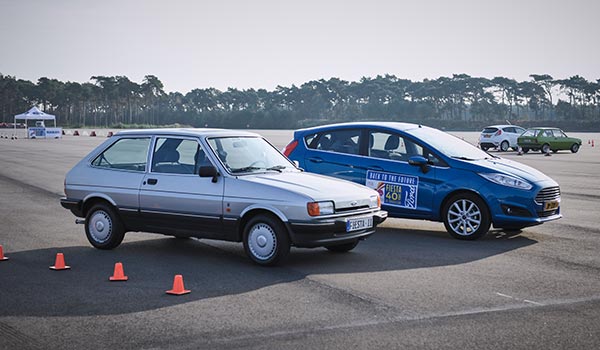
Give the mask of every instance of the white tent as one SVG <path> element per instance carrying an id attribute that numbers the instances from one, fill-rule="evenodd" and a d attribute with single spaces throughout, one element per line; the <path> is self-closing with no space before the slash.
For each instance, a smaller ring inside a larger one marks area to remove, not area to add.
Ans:
<path id="1" fill-rule="evenodd" d="M 26 123 L 28 119 L 29 120 L 54 120 L 54 127 L 56 127 L 56 117 L 41 111 L 36 107 L 32 107 L 31 109 L 24 113 L 20 114 L 14 116 L 14 128 L 16 133 L 17 120 L 25 120 Z"/>

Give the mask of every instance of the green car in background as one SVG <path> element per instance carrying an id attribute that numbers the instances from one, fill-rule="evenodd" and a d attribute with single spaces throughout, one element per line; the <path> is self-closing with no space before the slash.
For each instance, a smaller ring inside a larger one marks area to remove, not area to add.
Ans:
<path id="1" fill-rule="evenodd" d="M 525 154 L 530 150 L 539 150 L 543 153 L 549 153 L 551 150 L 554 154 L 559 150 L 569 150 L 573 153 L 577 153 L 582 143 L 581 139 L 577 138 L 569 137 L 559 128 L 541 127 L 527 129 L 522 135 L 518 137 L 517 144 L 520 146 Z"/>

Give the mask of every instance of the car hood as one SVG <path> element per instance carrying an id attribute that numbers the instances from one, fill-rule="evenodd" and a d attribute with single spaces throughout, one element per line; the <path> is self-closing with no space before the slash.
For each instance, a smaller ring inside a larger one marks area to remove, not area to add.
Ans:
<path id="1" fill-rule="evenodd" d="M 534 168 L 518 162 L 503 158 L 494 158 L 490 159 L 483 159 L 472 161 L 465 161 L 463 162 L 478 166 L 477 172 L 502 173 L 519 177 L 533 183 L 549 181 L 555 182 L 551 178 L 540 171 Z"/>
<path id="2" fill-rule="evenodd" d="M 304 172 L 285 172 L 281 173 L 266 173 L 251 175 L 240 177 L 241 180 L 294 192 L 298 194 L 309 196 L 316 201 L 323 200 L 346 201 L 347 200 L 368 200 L 370 196 L 377 195 L 377 192 L 364 186 L 347 181 L 316 174 Z"/>

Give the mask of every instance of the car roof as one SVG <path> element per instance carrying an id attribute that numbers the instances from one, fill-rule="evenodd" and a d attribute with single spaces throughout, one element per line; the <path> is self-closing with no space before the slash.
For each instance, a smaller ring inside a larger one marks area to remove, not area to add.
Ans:
<path id="1" fill-rule="evenodd" d="M 484 129 L 487 128 L 491 128 L 493 127 L 497 128 L 512 127 L 516 127 L 523 128 L 517 125 L 505 124 L 502 125 L 492 125 L 484 127 Z"/>
<path id="2" fill-rule="evenodd" d="M 545 130 L 549 129 L 554 130 L 561 130 L 560 128 L 554 127 L 532 127 L 528 129 L 533 130 Z"/>
<path id="3" fill-rule="evenodd" d="M 157 128 L 155 129 L 147 129 L 125 130 L 117 132 L 114 136 L 132 136 L 163 135 L 170 136 L 211 137 L 243 136 L 251 136 L 255 137 L 260 135 L 250 132 L 239 130 L 222 129 L 212 128 Z"/>
<path id="4" fill-rule="evenodd" d="M 353 128 L 351 127 L 359 128 L 378 127 L 376 126 L 395 129 L 403 131 L 418 128 L 423 126 L 418 124 L 399 122 L 383 122 L 373 121 L 371 122 L 355 122 L 337 123 L 317 126 L 308 128 L 300 129 L 296 130 L 296 132 L 304 133 L 305 132 L 314 132 L 326 129 L 333 128 Z"/>

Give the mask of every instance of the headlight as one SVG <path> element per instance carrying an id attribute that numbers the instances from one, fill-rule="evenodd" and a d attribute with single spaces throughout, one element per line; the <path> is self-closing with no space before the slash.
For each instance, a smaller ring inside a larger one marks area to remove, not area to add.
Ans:
<path id="1" fill-rule="evenodd" d="M 376 208 L 380 207 L 381 203 L 381 201 L 379 195 L 375 195 L 370 197 L 370 208 Z"/>
<path id="2" fill-rule="evenodd" d="M 497 184 L 510 187 L 526 190 L 530 190 L 533 186 L 528 182 L 513 176 L 497 173 L 479 173 L 479 175 L 488 180 Z"/>
<path id="3" fill-rule="evenodd" d="M 323 215 L 334 214 L 334 203 L 330 201 L 323 201 L 321 202 L 311 202 L 307 204 L 307 210 L 309 215 L 312 216 L 318 216 Z"/>

